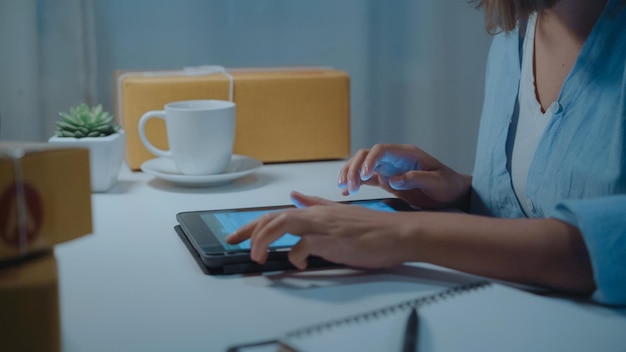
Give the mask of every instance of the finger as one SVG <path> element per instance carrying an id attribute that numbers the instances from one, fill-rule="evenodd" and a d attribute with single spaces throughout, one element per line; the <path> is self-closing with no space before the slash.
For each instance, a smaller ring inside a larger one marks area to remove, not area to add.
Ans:
<path id="1" fill-rule="evenodd" d="M 388 183 L 381 183 L 378 176 L 376 174 L 375 176 L 365 181 L 361 181 L 361 185 L 366 185 L 370 186 L 381 187 L 386 190 L 389 191 L 390 187 L 389 188 Z M 344 196 L 349 196 L 350 194 L 348 190 L 347 189 L 343 189 L 341 193 Z"/>
<path id="2" fill-rule="evenodd" d="M 300 208 L 309 207 L 315 205 L 334 205 L 338 203 L 320 197 L 308 196 L 296 191 L 292 191 L 290 195 L 292 201 L 296 207 Z"/>
<path id="3" fill-rule="evenodd" d="M 248 239 L 251 235 L 258 221 L 254 221 L 244 225 L 239 228 L 233 233 L 226 237 L 226 242 L 230 244 L 237 244 Z"/>
<path id="4" fill-rule="evenodd" d="M 300 270 L 306 269 L 308 265 L 308 259 L 312 254 L 324 258 L 324 253 L 329 251 L 327 250 L 333 246 L 329 243 L 331 238 L 329 236 L 319 235 L 306 235 L 289 251 L 288 256 L 289 261 Z"/>
<path id="5" fill-rule="evenodd" d="M 250 232 L 251 233 L 249 237 L 250 239 L 250 248 L 253 249 L 256 245 L 257 240 L 258 242 L 258 233 L 270 223 L 274 220 L 275 216 L 276 217 L 283 211 L 276 211 L 264 214 L 253 222 L 254 226 Z M 285 212 L 289 210 L 284 210 Z"/>
<path id="6" fill-rule="evenodd" d="M 348 160 L 342 167 L 339 172 L 338 181 L 337 181 L 339 189 L 345 189 L 349 186 L 348 185 L 349 174 L 351 167 L 362 151 L 360 150 Z M 368 150 L 363 150 L 366 151 Z"/>
<path id="7" fill-rule="evenodd" d="M 360 175 L 361 180 L 367 181 L 372 177 L 374 173 L 378 163 L 380 162 L 389 146 L 385 144 L 376 144 L 371 148 L 369 152 L 364 159 L 361 164 Z"/>
<path id="8" fill-rule="evenodd" d="M 395 152 L 394 147 L 396 150 L 399 146 L 392 144 L 377 144 L 373 146 L 366 158 L 363 162 L 363 167 L 361 171 L 361 179 L 368 180 L 377 172 L 379 167 L 389 167 L 388 163 L 389 163 L 388 157 L 391 153 Z"/>
<path id="9" fill-rule="evenodd" d="M 347 189 L 349 194 L 353 194 L 357 193 L 360 187 L 362 179 L 361 178 L 361 171 L 363 162 L 366 158 L 370 150 L 364 150 L 357 152 L 353 158 L 346 176 L 347 180 Z"/>
<path id="10" fill-rule="evenodd" d="M 351 159 L 350 159 L 343 165 L 339 172 L 337 183 L 338 189 L 339 187 L 342 191 L 343 190 L 347 188 L 347 175 L 351 161 Z"/>
<path id="11" fill-rule="evenodd" d="M 291 248 L 291 249 L 288 253 L 288 258 L 291 263 L 297 268 L 301 270 L 306 269 L 308 263 L 307 260 L 310 254 L 309 238 L 306 236 L 301 238 L 299 242 Z"/>
<path id="12" fill-rule="evenodd" d="M 360 185 L 379 186 L 381 186 L 381 184 L 377 177 L 372 177 L 367 180 L 361 180 Z M 347 187 L 347 185 L 343 186 L 340 186 L 341 190 L 341 194 L 344 196 L 348 196 L 351 194 Z"/>
<path id="13" fill-rule="evenodd" d="M 392 189 L 397 190 L 425 189 L 429 189 L 433 188 L 438 181 L 439 177 L 435 173 L 426 171 L 410 171 L 403 174 L 395 176 L 389 178 L 389 185 Z"/>
<path id="14" fill-rule="evenodd" d="M 322 231 L 316 231 L 319 226 L 323 226 L 309 220 L 310 216 L 307 216 L 307 210 L 312 208 L 305 208 L 303 209 L 293 209 L 282 211 L 277 213 L 261 226 L 257 226 L 251 238 L 251 258 L 258 263 L 263 264 L 267 258 L 267 251 L 270 244 L 285 234 L 288 233 L 299 236 L 304 233 L 319 233 Z"/>

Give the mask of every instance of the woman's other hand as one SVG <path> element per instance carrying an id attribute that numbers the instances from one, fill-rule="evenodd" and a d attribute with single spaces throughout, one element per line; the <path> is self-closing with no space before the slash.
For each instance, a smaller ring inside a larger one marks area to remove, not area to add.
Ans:
<path id="1" fill-rule="evenodd" d="M 412 145 L 378 144 L 369 149 L 364 149 L 359 151 L 350 159 L 346 163 L 339 173 L 338 185 L 342 190 L 343 195 L 353 194 L 357 192 L 362 184 L 380 187 L 411 204 L 423 209 L 437 209 L 449 207 L 463 207 L 467 202 L 471 185 L 471 176 L 459 174 L 422 150 Z"/>

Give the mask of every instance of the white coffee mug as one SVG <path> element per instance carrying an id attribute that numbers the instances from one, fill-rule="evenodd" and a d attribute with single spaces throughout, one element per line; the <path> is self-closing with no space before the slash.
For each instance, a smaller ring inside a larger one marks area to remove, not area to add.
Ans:
<path id="1" fill-rule="evenodd" d="M 169 103 L 165 105 L 164 110 L 150 111 L 144 114 L 139 121 L 139 134 L 142 142 L 148 150 L 157 156 L 171 158 L 181 173 L 187 175 L 199 175 L 218 174 L 224 172 L 230 162 L 233 149 L 235 133 L 235 105 L 232 101 L 212 100 L 189 100 Z M 148 139 L 145 132 L 145 125 L 151 118 L 159 118 L 165 120 L 169 150 L 163 150 L 155 147 Z"/>

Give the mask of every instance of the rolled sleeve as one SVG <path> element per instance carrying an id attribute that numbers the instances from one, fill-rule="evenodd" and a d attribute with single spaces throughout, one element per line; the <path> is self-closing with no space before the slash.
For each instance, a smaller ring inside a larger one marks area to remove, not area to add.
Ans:
<path id="1" fill-rule="evenodd" d="M 626 305 L 626 195 L 616 195 L 607 197 L 564 201 L 558 204 L 550 216 L 566 222 L 578 228 L 582 235 L 590 256 L 592 267 L 597 289 L 593 295 L 593 299 L 602 303 L 614 305 Z"/>

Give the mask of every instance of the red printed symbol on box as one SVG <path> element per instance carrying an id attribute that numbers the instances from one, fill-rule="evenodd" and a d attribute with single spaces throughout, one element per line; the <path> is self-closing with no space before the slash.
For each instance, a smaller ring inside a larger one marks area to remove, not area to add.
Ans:
<path id="1" fill-rule="evenodd" d="M 26 245 L 32 242 L 38 235 L 43 221 L 43 208 L 40 195 L 34 187 L 26 183 L 17 183 L 5 189 L 0 196 L 0 239 L 7 244 L 14 246 Z M 23 196 L 23 206 L 24 216 L 22 221 L 19 216 L 20 212 L 20 206 L 18 202 L 18 196 Z"/>

